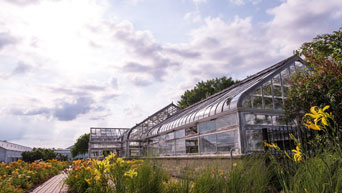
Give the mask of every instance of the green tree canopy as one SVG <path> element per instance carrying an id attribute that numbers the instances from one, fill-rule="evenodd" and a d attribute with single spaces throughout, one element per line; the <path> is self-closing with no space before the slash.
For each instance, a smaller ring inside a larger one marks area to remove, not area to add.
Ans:
<path id="1" fill-rule="evenodd" d="M 224 77 L 212 79 L 205 82 L 202 81 L 197 83 L 195 87 L 194 88 L 190 90 L 186 90 L 184 94 L 182 95 L 180 100 L 177 103 L 178 106 L 183 109 L 191 105 L 224 89 L 238 82 L 239 81 L 233 81 L 231 77 L 227 78 L 225 75 Z"/>
<path id="2" fill-rule="evenodd" d="M 35 148 L 34 147 L 32 151 L 26 151 L 22 153 L 22 160 L 28 162 L 32 162 L 36 160 L 40 160 L 41 159 L 45 161 L 48 160 L 55 159 L 57 154 L 55 153 L 53 149 Z"/>
<path id="3" fill-rule="evenodd" d="M 81 154 L 86 154 L 88 151 L 88 147 L 90 134 L 85 134 L 79 137 L 71 150 L 72 157 L 74 157 Z"/>
<path id="4" fill-rule="evenodd" d="M 292 77 L 291 84 L 291 90 L 285 105 L 286 115 L 291 119 L 297 118 L 300 122 L 304 112 L 308 112 L 311 106 L 316 106 L 323 107 L 330 104 L 330 111 L 334 113 L 336 121 L 338 121 L 342 126 L 342 50 L 342 33 L 341 29 L 339 31 L 335 31 L 330 34 L 320 35 L 314 38 L 312 42 L 304 43 L 296 53 L 300 56 L 304 56 L 305 60 L 311 69 L 311 72 L 299 73 Z"/>

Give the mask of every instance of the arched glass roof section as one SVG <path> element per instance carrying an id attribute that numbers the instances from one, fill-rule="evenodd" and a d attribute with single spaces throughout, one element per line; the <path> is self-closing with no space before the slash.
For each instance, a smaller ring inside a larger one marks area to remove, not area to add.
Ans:
<path id="1" fill-rule="evenodd" d="M 280 81 L 283 86 L 282 89 L 281 99 L 283 99 L 288 87 L 288 82 L 290 73 L 299 69 L 305 69 L 304 61 L 295 55 L 282 61 L 239 82 L 226 89 L 192 105 L 182 110 L 178 113 L 153 128 L 147 137 L 151 137 L 182 128 L 188 125 L 194 124 L 199 121 L 212 117 L 218 114 L 236 110 L 242 107 L 240 98 L 252 97 L 252 102 L 254 102 L 256 107 L 264 108 L 266 101 L 266 103 L 270 109 L 271 106 L 270 100 L 272 99 L 272 109 L 274 105 L 273 92 L 277 92 L 274 88 L 278 84 L 273 84 L 272 77 L 278 74 L 281 76 Z M 250 93 L 250 91 L 255 91 L 255 95 L 251 96 L 245 93 Z M 262 97 L 264 92 L 267 94 L 265 99 Z M 261 85 L 265 85 L 264 91 Z M 278 99 L 274 99 L 279 103 Z M 263 83 L 267 82 L 267 84 Z"/>
<path id="2" fill-rule="evenodd" d="M 137 124 L 128 131 L 124 133 L 124 142 L 125 140 L 134 141 L 139 141 L 147 137 L 148 133 L 152 132 L 156 133 L 159 131 L 155 131 L 154 128 L 156 126 L 167 119 L 175 114 L 179 111 L 178 107 L 172 103 L 158 111 L 141 122 Z"/>

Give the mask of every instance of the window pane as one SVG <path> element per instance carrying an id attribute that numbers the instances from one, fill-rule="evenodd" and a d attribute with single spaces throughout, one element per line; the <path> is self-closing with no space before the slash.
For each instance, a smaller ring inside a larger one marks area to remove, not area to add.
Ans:
<path id="1" fill-rule="evenodd" d="M 274 99 L 275 109 L 278 110 L 282 110 L 283 108 L 283 103 L 282 98 L 276 97 Z"/>
<path id="2" fill-rule="evenodd" d="M 286 122 L 285 117 L 283 116 L 273 116 L 273 125 L 287 125 Z"/>
<path id="3" fill-rule="evenodd" d="M 237 147 L 238 138 L 238 134 L 237 130 L 233 130 L 235 131 L 231 131 L 224 133 L 217 134 L 217 151 L 220 152 L 226 152 L 230 151 L 231 148 L 236 147 Z"/>
<path id="4" fill-rule="evenodd" d="M 216 122 L 216 129 L 225 128 L 229 126 L 236 125 L 237 125 L 236 114 L 232 114 L 224 117 L 220 118 L 219 118 L 215 120 Z"/>
<path id="5" fill-rule="evenodd" d="M 292 74 L 296 73 L 296 70 L 294 65 L 291 65 L 290 68 L 290 74 Z"/>
<path id="6" fill-rule="evenodd" d="M 246 131 L 247 139 L 247 146 L 249 151 L 260 151 L 264 150 L 263 138 L 262 131 L 260 130 L 248 130 Z"/>
<path id="7" fill-rule="evenodd" d="M 200 143 L 201 148 L 201 152 L 216 152 L 216 134 L 212 135 L 211 135 L 200 137 L 201 142 Z"/>
<path id="8" fill-rule="evenodd" d="M 257 125 L 272 125 L 272 121 L 271 116 L 267 115 L 261 115 L 259 114 L 255 116 L 255 119 L 254 124 Z"/>
<path id="9" fill-rule="evenodd" d="M 287 68 L 285 69 L 281 72 L 282 84 L 285 85 L 289 85 L 289 72 Z"/>
<path id="10" fill-rule="evenodd" d="M 269 82 L 264 83 L 263 88 L 263 95 L 266 96 L 272 96 L 272 85 L 271 81 L 267 81 Z"/>
<path id="11" fill-rule="evenodd" d="M 278 74 L 272 79 L 273 85 L 279 85 L 280 87 L 281 84 L 280 75 Z"/>
<path id="12" fill-rule="evenodd" d="M 165 139 L 167 140 L 174 139 L 174 132 L 172 132 L 167 134 L 166 133 L 166 138 Z"/>
<path id="13" fill-rule="evenodd" d="M 245 118 L 246 124 L 253 125 L 254 124 L 255 116 L 254 114 L 245 114 Z"/>
<path id="14" fill-rule="evenodd" d="M 176 154 L 185 154 L 186 152 L 185 144 L 185 140 L 176 140 Z"/>
<path id="15" fill-rule="evenodd" d="M 305 68 L 305 64 L 304 66 L 301 62 L 298 61 L 295 61 L 296 70 L 297 69 L 299 70 L 297 71 L 304 69 Z"/>
<path id="16" fill-rule="evenodd" d="M 215 128 L 215 121 L 208 121 L 210 122 L 206 122 L 198 124 L 199 129 L 200 133 L 206 132 L 207 131 L 214 130 Z"/>
<path id="17" fill-rule="evenodd" d="M 186 153 L 198 153 L 198 139 L 196 138 L 192 138 L 194 139 L 189 139 L 185 140 L 186 149 Z"/>
<path id="18" fill-rule="evenodd" d="M 273 85 L 274 96 L 280 96 L 281 98 L 282 95 L 281 86 L 279 85 Z"/>
<path id="19" fill-rule="evenodd" d="M 253 99 L 253 108 L 260 109 L 262 108 L 262 97 L 260 96 L 253 96 L 252 101 Z"/>
<path id="20" fill-rule="evenodd" d="M 243 98 L 242 106 L 248 108 L 252 108 L 251 97 L 252 96 L 248 95 L 246 96 L 245 96 L 244 100 Z"/>
<path id="21" fill-rule="evenodd" d="M 185 136 L 185 130 L 183 129 L 181 130 L 179 130 L 175 132 L 175 138 L 180 138 Z"/>
<path id="22" fill-rule="evenodd" d="M 287 97 L 289 93 L 290 87 L 288 86 L 284 86 L 283 89 L 284 93 L 284 97 Z"/>
<path id="23" fill-rule="evenodd" d="M 273 109 L 273 101 L 272 97 L 264 97 L 264 101 L 265 109 Z"/>
<path id="24" fill-rule="evenodd" d="M 198 127 L 192 126 L 194 127 L 186 128 L 185 130 L 185 134 L 186 136 L 193 135 L 198 133 L 197 128 Z"/>

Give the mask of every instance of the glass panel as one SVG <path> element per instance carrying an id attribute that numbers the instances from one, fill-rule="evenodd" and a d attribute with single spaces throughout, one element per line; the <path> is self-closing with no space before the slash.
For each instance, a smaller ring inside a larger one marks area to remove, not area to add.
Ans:
<path id="1" fill-rule="evenodd" d="M 223 133 L 217 134 L 217 151 L 220 152 L 226 152 L 230 151 L 231 148 L 239 146 L 238 145 L 238 134 L 237 130 L 233 130 L 235 131 L 231 131 Z"/>
<path id="2" fill-rule="evenodd" d="M 223 111 L 225 111 L 229 110 L 230 106 L 230 101 L 231 103 L 232 98 L 228 98 L 224 104 Z"/>
<path id="3" fill-rule="evenodd" d="M 296 73 L 296 70 L 294 65 L 290 65 L 290 74 L 292 74 Z"/>
<path id="4" fill-rule="evenodd" d="M 185 136 L 185 130 L 183 129 L 181 130 L 179 130 L 175 132 L 175 138 L 180 138 Z"/>
<path id="5" fill-rule="evenodd" d="M 200 137 L 200 142 L 201 152 L 216 152 L 216 134 L 212 135 L 209 135 Z"/>
<path id="6" fill-rule="evenodd" d="M 191 116 L 189 120 L 189 124 L 190 123 L 194 121 L 195 114 L 196 116 L 197 111 L 194 111 Z"/>
<path id="7" fill-rule="evenodd" d="M 283 103 L 282 98 L 276 97 L 274 97 L 274 102 L 276 111 L 277 110 L 283 110 Z"/>
<path id="8" fill-rule="evenodd" d="M 284 69 L 281 73 L 282 84 L 285 85 L 289 85 L 289 71 L 287 67 L 286 69 Z"/>
<path id="9" fill-rule="evenodd" d="M 204 113 L 203 118 L 210 116 L 209 115 L 210 110 L 212 106 L 208 106 L 205 110 Z"/>
<path id="10" fill-rule="evenodd" d="M 166 136 L 165 139 L 167 140 L 174 139 L 174 132 L 172 132 L 165 135 Z"/>
<path id="11" fill-rule="evenodd" d="M 284 93 L 284 97 L 287 97 L 289 93 L 290 87 L 288 86 L 284 86 L 283 89 Z"/>
<path id="12" fill-rule="evenodd" d="M 282 96 L 282 92 L 281 87 L 280 85 L 273 85 L 273 88 L 274 96 L 278 96 L 281 97 Z"/>
<path id="13" fill-rule="evenodd" d="M 254 124 L 255 116 L 254 114 L 245 114 L 245 118 L 246 124 L 253 125 Z"/>
<path id="14" fill-rule="evenodd" d="M 248 130 L 246 131 L 247 139 L 247 146 L 249 151 L 263 151 L 264 149 L 263 138 L 262 131 L 260 130 Z"/>
<path id="15" fill-rule="evenodd" d="M 191 114 L 187 114 L 186 117 L 185 124 L 188 124 L 189 122 L 189 121 Z"/>
<path id="16" fill-rule="evenodd" d="M 242 106 L 246 108 L 252 108 L 251 97 L 250 95 L 246 95 L 242 102 Z"/>
<path id="17" fill-rule="evenodd" d="M 223 108 L 223 106 L 225 102 L 225 100 L 222 100 L 218 105 L 216 109 L 216 114 L 221 113 Z"/>
<path id="18" fill-rule="evenodd" d="M 262 109 L 262 97 L 260 96 L 253 96 L 252 98 L 253 104 L 253 108 L 260 109 Z"/>
<path id="19" fill-rule="evenodd" d="M 203 118 L 203 116 L 205 109 L 204 108 L 202 109 L 196 114 L 195 121 Z"/>
<path id="20" fill-rule="evenodd" d="M 267 81 L 267 82 L 263 84 L 263 95 L 266 96 L 271 96 L 272 98 L 272 82 L 271 81 Z"/>
<path id="21" fill-rule="evenodd" d="M 219 103 L 219 101 L 216 101 L 216 102 L 212 107 L 210 110 L 210 116 L 216 115 L 215 114 L 216 108 Z"/>
<path id="22" fill-rule="evenodd" d="M 185 130 L 185 134 L 186 136 L 191 135 L 197 134 L 198 132 L 197 127 L 193 126 L 194 127 L 186 128 Z"/>
<path id="23" fill-rule="evenodd" d="M 184 154 L 186 153 L 185 140 L 176 140 L 176 154 Z"/>
<path id="24" fill-rule="evenodd" d="M 202 133 L 208 131 L 214 130 L 215 128 L 215 121 L 207 121 L 209 122 L 205 122 L 198 124 L 199 132 Z"/>
<path id="25" fill-rule="evenodd" d="M 225 128 L 229 126 L 236 125 L 237 125 L 237 121 L 236 114 L 232 114 L 221 118 L 219 118 L 215 120 L 216 122 L 216 129 Z"/>
<path id="26" fill-rule="evenodd" d="M 279 85 L 280 87 L 281 84 L 280 75 L 278 74 L 272 79 L 273 85 Z"/>
<path id="27" fill-rule="evenodd" d="M 305 65 L 304 65 L 300 62 L 299 61 L 295 61 L 295 65 L 297 70 L 298 71 L 305 68 Z"/>
<path id="28" fill-rule="evenodd" d="M 184 116 L 182 118 L 181 117 L 180 126 L 185 124 L 186 116 Z"/>
<path id="29" fill-rule="evenodd" d="M 253 125 L 272 125 L 272 119 L 270 115 L 266 115 L 258 114 L 257 115 L 251 114 L 245 114 L 245 116 L 246 124 Z"/>
<path id="30" fill-rule="evenodd" d="M 186 144 L 186 153 L 198 153 L 198 138 L 194 138 L 185 140 L 186 141 L 185 146 Z"/>
<path id="31" fill-rule="evenodd" d="M 256 96 L 262 96 L 262 94 L 261 87 L 260 87 L 256 89 L 253 95 Z"/>
<path id="32" fill-rule="evenodd" d="M 272 117 L 273 121 L 273 125 L 278 125 L 276 126 L 283 125 L 287 125 L 286 122 L 285 117 L 283 116 L 274 116 Z"/>
<path id="33" fill-rule="evenodd" d="M 273 98 L 271 97 L 264 97 L 264 103 L 265 109 L 273 109 Z"/>

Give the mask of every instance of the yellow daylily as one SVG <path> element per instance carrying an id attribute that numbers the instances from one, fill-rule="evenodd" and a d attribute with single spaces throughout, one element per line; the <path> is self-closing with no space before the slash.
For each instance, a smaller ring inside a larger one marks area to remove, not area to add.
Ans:
<path id="1" fill-rule="evenodd" d="M 321 130 L 321 129 L 318 124 L 319 124 L 320 121 L 323 126 L 327 126 L 328 124 L 328 118 L 332 118 L 331 112 L 330 114 L 324 111 L 331 107 L 328 105 L 323 108 L 324 109 L 319 108 L 316 106 L 311 107 L 310 110 L 311 113 L 306 113 L 304 117 L 311 117 L 314 121 L 314 123 L 313 123 L 310 121 L 306 121 L 306 123 L 304 123 L 304 125 L 311 129 L 316 130 Z"/>
<path id="2" fill-rule="evenodd" d="M 138 174 L 135 169 L 130 169 L 130 170 L 124 173 L 124 176 L 131 178 L 131 179 L 138 175 Z"/>
<path id="3" fill-rule="evenodd" d="M 264 142 L 264 146 L 265 146 L 278 150 L 280 150 L 279 145 L 278 147 L 275 143 L 269 144 L 265 141 Z"/>
<path id="4" fill-rule="evenodd" d="M 294 156 L 293 157 L 294 161 L 299 163 L 300 162 L 302 161 L 301 150 L 300 152 L 300 148 L 297 144 L 296 149 L 292 150 L 293 153 L 294 151 Z"/>
<path id="5" fill-rule="evenodd" d="M 312 121 L 308 121 L 305 123 L 303 123 L 307 128 L 315 130 L 321 130 L 321 128 L 317 125 L 311 122 Z"/>

